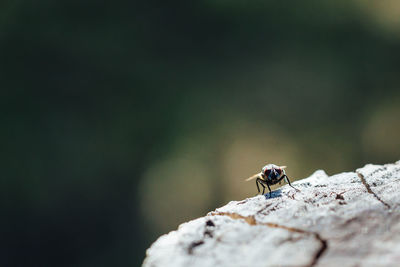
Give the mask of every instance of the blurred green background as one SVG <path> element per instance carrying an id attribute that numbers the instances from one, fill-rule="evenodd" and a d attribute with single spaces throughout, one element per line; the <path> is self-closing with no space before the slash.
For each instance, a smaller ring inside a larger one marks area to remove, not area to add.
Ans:
<path id="1" fill-rule="evenodd" d="M 287 173 L 292 180 L 305 178 L 317 169 L 325 169 L 328 174 L 353 170 L 367 163 L 386 163 L 400 160 L 400 1 L 307 1 L 284 3 L 277 1 L 77 1 L 5 1 L 0 3 L 0 27 L 1 175 L 2 246 L 0 266 L 140 266 L 145 255 L 145 250 L 158 236 L 176 228 L 178 224 L 203 215 L 228 201 L 252 196 L 257 192 L 254 183 L 244 183 L 243 179 L 257 172 L 268 162 L 288 166 Z"/>

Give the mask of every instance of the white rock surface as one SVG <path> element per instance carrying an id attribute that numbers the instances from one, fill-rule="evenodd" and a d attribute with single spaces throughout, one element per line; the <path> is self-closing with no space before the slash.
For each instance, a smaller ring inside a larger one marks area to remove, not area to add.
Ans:
<path id="1" fill-rule="evenodd" d="M 148 250 L 143 267 L 174 266 L 298 266 L 400 266 L 400 160 L 394 164 L 380 165 L 368 165 L 353 172 L 343 173 L 328 177 L 324 171 L 319 170 L 308 178 L 292 183 L 300 191 L 296 192 L 292 187 L 286 186 L 273 192 L 271 199 L 268 194 L 246 199 L 242 201 L 233 201 L 201 218 L 180 225 L 178 229 L 160 237 Z"/>

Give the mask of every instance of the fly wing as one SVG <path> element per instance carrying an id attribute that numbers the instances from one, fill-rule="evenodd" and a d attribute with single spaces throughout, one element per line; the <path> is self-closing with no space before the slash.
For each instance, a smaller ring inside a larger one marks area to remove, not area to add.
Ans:
<path id="1" fill-rule="evenodd" d="M 283 169 L 287 168 L 287 166 L 280 166 L 281 169 Z"/>
<path id="2" fill-rule="evenodd" d="M 259 177 L 261 176 L 261 173 L 258 173 L 246 179 L 245 181 L 249 181 Z"/>

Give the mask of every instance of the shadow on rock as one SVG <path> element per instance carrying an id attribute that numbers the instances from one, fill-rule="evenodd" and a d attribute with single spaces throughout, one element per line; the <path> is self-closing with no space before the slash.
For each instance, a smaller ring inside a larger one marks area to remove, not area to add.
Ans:
<path id="1" fill-rule="evenodd" d="M 271 192 L 272 193 L 268 193 L 264 194 L 264 195 L 266 199 L 270 199 L 278 197 L 282 196 L 281 195 L 281 189 L 276 190 Z"/>

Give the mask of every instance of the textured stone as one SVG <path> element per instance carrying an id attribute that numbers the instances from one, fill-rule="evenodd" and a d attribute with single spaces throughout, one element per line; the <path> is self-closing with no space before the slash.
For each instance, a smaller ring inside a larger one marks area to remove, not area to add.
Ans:
<path id="1" fill-rule="evenodd" d="M 394 164 L 380 165 L 368 165 L 355 171 L 329 176 L 323 171 L 319 170 L 309 177 L 293 183 L 297 191 L 287 185 L 273 192 L 272 197 L 268 194 L 245 199 L 241 201 L 232 201 L 201 218 L 180 225 L 178 229 L 160 237 L 148 250 L 143 267 L 170 266 L 315 266 L 399 266 L 400 262 L 400 160 Z"/>

